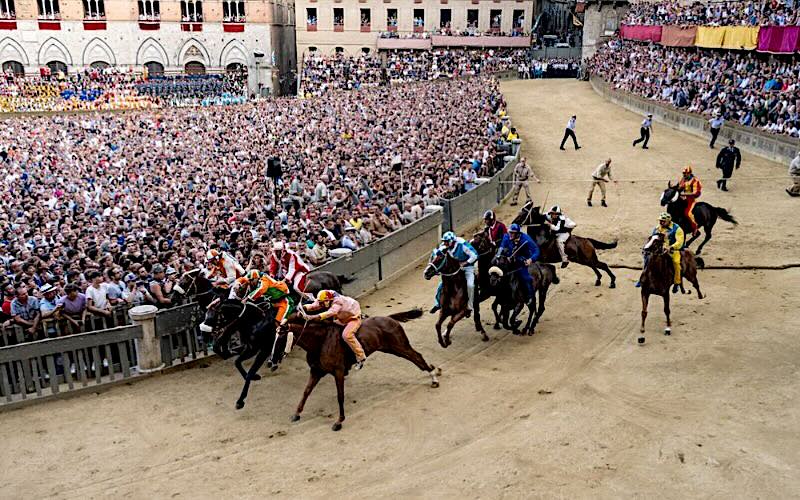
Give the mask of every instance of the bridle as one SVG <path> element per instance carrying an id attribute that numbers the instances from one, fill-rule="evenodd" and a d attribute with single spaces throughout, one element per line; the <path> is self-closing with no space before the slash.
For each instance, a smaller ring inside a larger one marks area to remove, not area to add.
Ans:
<path id="1" fill-rule="evenodd" d="M 428 268 L 432 268 L 436 275 L 440 275 L 444 277 L 451 277 L 456 275 L 463 270 L 460 267 L 455 271 L 451 273 L 447 273 L 441 272 L 445 265 L 448 257 L 446 253 L 441 252 L 444 258 L 438 267 L 434 264 L 432 258 L 428 263 L 424 271 L 426 273 Z"/>
<path id="2" fill-rule="evenodd" d="M 204 292 L 197 292 L 197 280 L 200 274 L 201 270 L 200 268 L 196 268 L 186 272 L 181 276 L 181 280 L 179 282 L 191 275 L 192 276 L 191 281 L 189 285 L 185 291 L 182 287 L 179 287 L 179 290 L 174 288 L 172 289 L 183 295 L 187 297 L 192 297 L 192 289 L 195 293 L 194 296 L 197 297 L 203 296 L 214 292 L 213 286 L 208 290 Z"/>

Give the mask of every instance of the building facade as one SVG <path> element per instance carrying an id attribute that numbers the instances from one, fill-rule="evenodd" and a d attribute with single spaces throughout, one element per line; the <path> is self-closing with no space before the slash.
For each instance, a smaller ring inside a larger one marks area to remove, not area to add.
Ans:
<path id="1" fill-rule="evenodd" d="M 583 17 L 582 59 L 591 57 L 603 43 L 616 36 L 621 22 L 624 18 L 629 8 L 628 1 L 594 0 L 587 0 L 579 4 Z"/>
<path id="2" fill-rule="evenodd" d="M 297 49 L 299 58 L 310 50 L 319 50 L 329 54 L 337 51 L 353 54 L 376 51 L 381 32 L 393 33 L 401 38 L 448 28 L 456 32 L 472 31 L 480 33 L 510 34 L 516 32 L 530 34 L 535 13 L 534 0 L 296 0 L 295 5 L 298 18 L 297 25 Z"/>
<path id="3" fill-rule="evenodd" d="M 44 67 L 68 72 L 87 67 L 127 66 L 139 69 L 147 68 L 152 74 L 167 73 L 209 73 L 244 68 L 248 74 L 248 82 L 252 92 L 274 93 L 293 88 L 296 64 L 294 30 L 294 5 L 289 0 L 0 0 L 0 60 L 3 70 L 36 75 Z"/>

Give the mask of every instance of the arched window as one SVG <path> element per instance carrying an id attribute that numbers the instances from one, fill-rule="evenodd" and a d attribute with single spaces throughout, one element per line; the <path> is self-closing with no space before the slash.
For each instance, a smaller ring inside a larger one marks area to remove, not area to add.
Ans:
<path id="1" fill-rule="evenodd" d="M 16 19 L 16 14 L 15 9 L 14 0 L 0 0 L 0 20 L 11 20 Z"/>
<path id="2" fill-rule="evenodd" d="M 335 47 L 334 51 L 336 55 L 337 54 L 343 54 L 344 52 L 344 48 L 339 46 L 340 47 Z"/>
<path id="3" fill-rule="evenodd" d="M 24 75 L 24 66 L 20 62 L 16 61 L 7 61 L 2 64 L 2 70 L 4 74 L 11 73 L 16 76 L 20 76 Z"/>
<path id="4" fill-rule="evenodd" d="M 362 54 L 366 55 L 370 53 L 371 49 L 368 47 L 362 47 L 361 50 Z"/>
<path id="5" fill-rule="evenodd" d="M 66 74 L 67 72 L 67 66 L 64 62 L 58 61 L 50 61 L 45 65 L 50 69 L 52 74 L 59 72 Z"/>
<path id="6" fill-rule="evenodd" d="M 49 20 L 53 20 L 60 19 L 60 10 L 58 0 L 37 0 L 39 19 Z"/>
<path id="7" fill-rule="evenodd" d="M 312 53 L 317 51 L 317 47 L 315 46 L 309 46 L 308 49 L 309 52 L 313 52 Z"/>
<path id="8" fill-rule="evenodd" d="M 160 0 L 138 0 L 139 21 L 160 21 Z"/>
<path id="9" fill-rule="evenodd" d="M 241 73 L 246 74 L 247 70 L 247 69 L 243 64 L 239 63 L 231 63 L 226 66 L 226 72 L 229 73 Z"/>
<path id="10" fill-rule="evenodd" d="M 223 22 L 245 22 L 245 3 L 241 0 L 223 0 L 222 4 L 223 8 Z"/>
<path id="11" fill-rule="evenodd" d="M 105 15 L 104 0 L 83 0 L 84 19 L 91 20 L 100 20 L 105 19 L 106 13 Z"/>
<path id="12" fill-rule="evenodd" d="M 181 22 L 203 22 L 202 2 L 201 0 L 181 0 Z"/>
<path id="13" fill-rule="evenodd" d="M 101 61 L 97 61 L 90 64 L 90 67 L 97 69 L 106 69 L 110 67 L 110 66 L 107 62 Z"/>
<path id="14" fill-rule="evenodd" d="M 164 75 L 164 65 L 158 62 L 152 61 L 144 64 L 149 76 L 150 75 Z"/>
<path id="15" fill-rule="evenodd" d="M 200 62 L 193 61 L 186 63 L 185 68 L 185 73 L 192 75 L 201 75 L 206 73 L 206 69 L 204 65 Z"/>

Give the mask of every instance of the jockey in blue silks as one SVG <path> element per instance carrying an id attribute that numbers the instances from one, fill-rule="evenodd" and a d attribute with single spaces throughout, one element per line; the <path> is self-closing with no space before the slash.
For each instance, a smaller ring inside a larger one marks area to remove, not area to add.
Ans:
<path id="1" fill-rule="evenodd" d="M 442 235 L 442 244 L 439 248 L 442 252 L 446 252 L 460 263 L 465 275 L 467 286 L 468 295 L 467 316 L 471 313 L 474 297 L 475 263 L 478 259 L 479 255 L 472 245 L 462 238 L 456 236 L 451 230 Z M 442 284 L 440 281 L 435 298 L 435 304 L 430 313 L 434 313 L 440 309 L 440 302 L 442 290 Z"/>
<path id="2" fill-rule="evenodd" d="M 540 250 L 538 246 L 531 237 L 521 231 L 519 224 L 511 224 L 509 231 L 503 238 L 497 253 L 498 257 L 505 255 L 509 257 L 515 272 L 522 278 L 522 282 L 525 284 L 528 296 L 528 301 L 532 300 L 534 296 L 534 291 L 531 276 L 528 269 L 529 265 L 538 260 L 540 254 Z"/>

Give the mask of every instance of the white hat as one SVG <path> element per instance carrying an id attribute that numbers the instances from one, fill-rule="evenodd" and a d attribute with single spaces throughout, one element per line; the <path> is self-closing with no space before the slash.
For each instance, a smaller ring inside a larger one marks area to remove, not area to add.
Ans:
<path id="1" fill-rule="evenodd" d="M 47 283 L 40 287 L 39 291 L 43 294 L 45 294 L 56 290 L 56 288 L 51 285 L 52 284 Z"/>
<path id="2" fill-rule="evenodd" d="M 276 250 L 282 250 L 284 249 L 284 245 L 282 241 L 277 241 L 273 242 L 273 249 Z"/>

